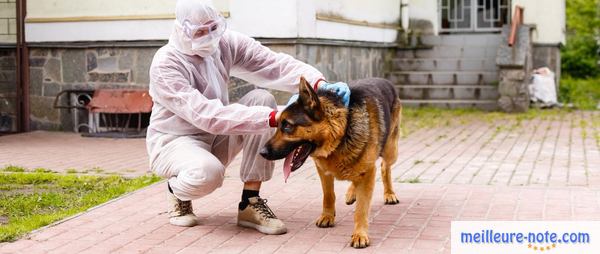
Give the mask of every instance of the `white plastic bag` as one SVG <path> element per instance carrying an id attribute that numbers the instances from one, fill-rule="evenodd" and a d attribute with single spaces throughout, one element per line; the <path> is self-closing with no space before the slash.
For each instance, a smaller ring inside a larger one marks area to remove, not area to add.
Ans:
<path id="1" fill-rule="evenodd" d="M 532 77 L 532 82 L 529 86 L 530 100 L 534 102 L 541 102 L 548 105 L 553 105 L 557 104 L 557 96 L 555 83 L 554 78 L 554 74 L 548 67 L 543 67 L 538 69 L 534 70 Z"/>

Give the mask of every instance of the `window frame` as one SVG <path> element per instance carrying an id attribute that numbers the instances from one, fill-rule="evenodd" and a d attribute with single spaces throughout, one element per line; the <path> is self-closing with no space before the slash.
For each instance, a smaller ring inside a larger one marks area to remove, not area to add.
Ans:
<path id="1" fill-rule="evenodd" d="M 451 9 L 449 8 L 450 4 L 446 7 L 442 6 L 442 2 L 445 0 L 438 0 L 438 11 L 439 31 L 442 33 L 474 33 L 497 32 L 501 31 L 502 27 L 478 27 L 477 11 L 480 7 L 478 1 L 479 0 L 470 0 L 469 12 L 470 16 L 470 28 L 443 28 L 443 12 L 445 11 L 450 14 Z M 507 0 L 505 5 L 502 4 L 502 0 L 498 0 L 498 4 L 495 10 L 501 15 L 502 8 L 506 8 L 506 24 L 510 24 L 511 20 L 511 13 L 512 5 L 511 0 Z M 467 0 L 447 0 L 448 4 L 452 2 L 455 6 L 461 3 L 461 10 L 465 9 L 464 2 Z M 487 20 L 486 21 L 484 16 L 484 21 L 495 23 L 496 19 Z M 486 17 L 493 12 L 485 11 L 484 14 Z M 458 17 L 459 12 L 455 9 L 454 14 Z M 460 16 L 466 12 L 462 11 Z M 500 16 L 498 20 L 502 20 Z"/>

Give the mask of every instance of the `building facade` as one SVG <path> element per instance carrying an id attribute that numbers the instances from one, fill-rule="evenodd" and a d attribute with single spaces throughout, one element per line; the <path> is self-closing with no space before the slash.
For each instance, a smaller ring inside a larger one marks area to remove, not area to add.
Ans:
<path id="1" fill-rule="evenodd" d="M 318 68 L 331 81 L 344 81 L 367 77 L 386 77 L 396 82 L 402 98 L 409 105 L 437 105 L 450 106 L 473 106 L 482 105 L 486 108 L 494 108 L 489 101 L 496 100 L 498 70 L 495 61 L 497 49 L 502 39 L 501 30 L 503 25 L 509 24 L 514 6 L 521 5 L 525 7 L 525 23 L 536 25 L 532 36 L 535 49 L 533 62 L 540 66 L 560 66 L 559 46 L 564 42 L 564 0 L 461 0 L 378 0 L 370 1 L 348 0 L 213 0 L 214 4 L 226 18 L 229 28 L 253 37 L 274 51 L 286 53 Z M 21 98 L 17 95 L 15 47 L 16 29 L 15 0 L 0 0 L 1 9 L 0 14 L 0 132 L 17 131 L 17 117 L 27 117 L 30 129 L 74 131 L 77 119 L 71 110 L 52 108 L 56 94 L 66 90 L 92 90 L 102 88 L 146 88 L 148 84 L 148 69 L 155 51 L 166 43 L 173 25 L 175 0 L 132 0 L 128 1 L 108 0 L 27 0 L 27 14 L 24 18 L 26 40 L 29 51 L 28 112 L 19 114 L 16 105 Z M 230 81 L 230 96 L 233 101 L 257 86 L 234 78 Z M 274 91 L 280 104 L 290 95 Z"/>

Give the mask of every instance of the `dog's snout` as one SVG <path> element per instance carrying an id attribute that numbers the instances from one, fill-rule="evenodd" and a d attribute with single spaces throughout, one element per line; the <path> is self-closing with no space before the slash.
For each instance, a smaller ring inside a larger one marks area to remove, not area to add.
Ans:
<path id="1" fill-rule="evenodd" d="M 289 155 L 289 150 L 285 149 L 278 148 L 278 146 L 276 146 L 270 143 L 268 143 L 262 147 L 259 152 L 260 155 L 264 158 L 268 160 L 278 160 L 284 158 L 288 153 Z"/>
<path id="2" fill-rule="evenodd" d="M 259 154 L 263 157 L 268 159 L 268 158 L 270 154 L 270 150 L 268 146 L 266 144 L 259 152 Z"/>

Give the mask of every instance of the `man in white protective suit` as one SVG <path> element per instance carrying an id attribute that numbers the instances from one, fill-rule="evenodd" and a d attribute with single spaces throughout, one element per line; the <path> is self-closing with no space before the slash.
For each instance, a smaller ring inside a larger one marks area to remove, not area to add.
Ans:
<path id="1" fill-rule="evenodd" d="M 333 90 L 348 104 L 350 93 L 347 84 L 340 82 L 333 84 L 327 83 L 318 70 L 287 55 L 273 52 L 248 36 L 226 29 L 225 19 L 212 6 L 210 1 L 194 0 L 178 0 L 176 4 L 176 17 L 175 26 L 168 43 L 157 51 L 151 64 L 149 91 L 154 103 L 146 140 L 151 169 L 157 174 L 168 179 L 167 189 L 170 223 L 179 226 L 193 226 L 197 224 L 197 218 L 193 212 L 191 200 L 206 196 L 222 185 L 225 169 L 234 157 L 243 149 L 243 156 L 240 169 L 240 177 L 244 185 L 238 212 L 238 225 L 253 228 L 265 234 L 284 234 L 287 230 L 283 222 L 279 220 L 268 206 L 266 200 L 259 197 L 261 183 L 272 178 L 274 163 L 259 156 L 259 150 L 274 133 L 278 116 L 275 98 L 265 90 L 256 89 L 243 96 L 238 103 L 229 104 L 227 84 L 230 76 L 235 76 L 260 87 L 292 92 L 298 91 L 299 77 L 304 76 L 317 89 Z M 289 100 L 296 100 L 297 95 Z"/>

